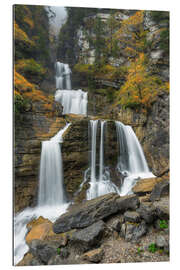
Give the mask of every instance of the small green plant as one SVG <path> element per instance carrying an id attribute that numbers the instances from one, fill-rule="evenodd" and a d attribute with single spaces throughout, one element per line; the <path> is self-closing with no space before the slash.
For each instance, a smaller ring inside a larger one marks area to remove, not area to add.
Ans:
<path id="1" fill-rule="evenodd" d="M 57 248 L 57 252 L 59 256 L 60 254 L 60 248 Z"/>
<path id="2" fill-rule="evenodd" d="M 156 245 L 157 244 L 153 243 L 149 245 L 148 248 L 149 252 L 154 253 L 158 250 Z"/>
<path id="3" fill-rule="evenodd" d="M 144 250 L 143 248 L 139 247 L 138 247 L 137 251 L 140 256 L 141 252 L 145 251 Z"/>
<path id="4" fill-rule="evenodd" d="M 166 220 L 160 220 L 159 223 L 160 228 L 163 229 L 167 229 L 168 228 L 168 224 Z"/>

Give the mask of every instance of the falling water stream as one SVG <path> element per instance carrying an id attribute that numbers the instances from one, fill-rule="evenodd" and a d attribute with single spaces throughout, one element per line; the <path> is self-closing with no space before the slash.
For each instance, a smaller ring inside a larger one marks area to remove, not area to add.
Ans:
<path id="1" fill-rule="evenodd" d="M 16 265 L 24 256 L 24 255 L 29 249 L 26 243 L 25 238 L 28 231 L 27 226 L 26 226 L 31 220 L 36 219 L 40 216 L 47 218 L 53 222 L 58 217 L 65 212 L 69 204 L 66 200 L 63 184 L 63 172 L 62 167 L 61 144 L 63 141 L 63 133 L 67 130 L 71 123 L 68 123 L 65 127 L 58 132 L 55 136 L 48 141 L 42 142 L 41 158 L 40 165 L 39 189 L 38 196 L 38 202 L 37 207 L 32 208 L 28 207 L 21 212 L 16 215 L 14 219 L 14 264 Z"/>
<path id="2" fill-rule="evenodd" d="M 82 91 L 81 89 L 77 90 L 71 90 L 71 79 L 70 74 L 71 76 L 71 71 L 68 64 L 65 64 L 58 62 L 55 64 L 56 74 L 56 88 L 57 90 L 55 94 L 55 100 L 60 103 L 63 107 L 63 114 L 76 114 L 87 115 L 87 92 Z"/>

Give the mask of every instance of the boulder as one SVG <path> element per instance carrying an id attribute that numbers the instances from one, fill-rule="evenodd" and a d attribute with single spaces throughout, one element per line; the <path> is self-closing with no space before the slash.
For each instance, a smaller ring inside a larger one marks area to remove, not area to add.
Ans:
<path id="1" fill-rule="evenodd" d="M 145 203 L 141 203 L 139 209 L 138 207 L 137 211 L 143 220 L 144 219 L 146 222 L 147 223 L 151 223 L 153 222 L 156 215 L 155 207 L 154 207 L 152 203 L 148 202 L 143 202 Z"/>
<path id="2" fill-rule="evenodd" d="M 105 228 L 105 223 L 101 220 L 93 224 L 86 228 L 79 230 L 73 234 L 73 235 L 70 241 L 70 245 L 74 247 L 76 251 L 77 252 L 79 253 L 87 251 L 93 247 L 94 247 L 100 244 L 100 241 L 103 234 L 103 232 Z"/>
<path id="3" fill-rule="evenodd" d="M 26 242 L 28 243 L 35 239 L 37 239 L 44 240 L 45 238 L 48 234 L 52 227 L 52 223 L 49 221 L 47 221 L 47 222 L 36 225 L 35 224 L 27 235 L 26 238 Z M 28 227 L 33 226 L 29 224 Z"/>
<path id="4" fill-rule="evenodd" d="M 82 259 L 95 263 L 97 263 L 101 262 L 101 261 L 103 257 L 104 253 L 103 249 L 99 248 L 97 249 L 95 249 L 87 252 L 83 254 Z"/>
<path id="5" fill-rule="evenodd" d="M 156 239 L 156 243 L 157 247 L 162 248 L 167 247 L 169 244 L 166 238 L 162 235 L 158 235 Z"/>
<path id="6" fill-rule="evenodd" d="M 32 266 L 43 265 L 43 263 L 32 255 L 32 254 L 28 252 L 29 253 L 25 254 L 24 258 L 15 266 Z"/>
<path id="7" fill-rule="evenodd" d="M 163 219 L 169 219 L 169 197 L 162 197 L 159 201 L 155 201 L 153 204 L 154 208 L 155 206 L 155 211 L 158 218 Z"/>
<path id="8" fill-rule="evenodd" d="M 169 181 L 167 180 L 165 181 L 163 181 L 156 184 L 151 193 L 150 197 L 150 201 L 155 201 L 159 200 L 161 196 L 168 195 L 169 193 Z"/>
<path id="9" fill-rule="evenodd" d="M 162 182 L 162 178 L 148 178 L 146 179 L 142 179 L 138 181 L 137 181 L 136 185 L 132 189 L 134 193 L 140 196 L 145 195 L 147 193 L 153 192 L 152 191 L 156 184 L 160 182 L 161 180 Z"/>
<path id="10" fill-rule="evenodd" d="M 127 211 L 124 213 L 124 217 L 125 221 L 134 222 L 136 223 L 140 221 L 140 214 L 135 211 Z"/>
<path id="11" fill-rule="evenodd" d="M 59 233 L 68 231 L 74 228 L 83 228 L 89 226 L 94 223 L 107 217 L 118 212 L 123 211 L 130 209 L 135 210 L 139 204 L 139 200 L 136 195 L 130 195 L 121 197 L 114 193 L 110 193 L 99 197 L 92 200 L 87 201 L 83 204 L 79 205 L 73 205 L 69 210 L 69 211 L 58 218 L 53 225 L 53 230 L 55 233 Z"/>
<path id="12" fill-rule="evenodd" d="M 137 223 L 130 223 L 128 222 L 124 224 L 126 226 L 122 229 L 124 230 L 123 234 L 126 236 L 124 236 L 126 241 L 137 242 L 141 237 L 147 233 L 147 224 L 146 226 L 145 222 Z"/>
<path id="13" fill-rule="evenodd" d="M 39 260 L 43 263 L 46 264 L 47 264 L 51 257 L 57 253 L 57 246 L 50 244 L 40 240 L 32 240 L 29 244 L 29 252 Z"/>

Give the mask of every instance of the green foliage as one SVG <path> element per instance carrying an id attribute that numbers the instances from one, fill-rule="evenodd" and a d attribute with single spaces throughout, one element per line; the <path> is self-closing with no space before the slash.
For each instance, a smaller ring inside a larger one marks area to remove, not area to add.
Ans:
<path id="1" fill-rule="evenodd" d="M 57 248 L 57 253 L 59 256 L 61 251 L 60 248 Z"/>
<path id="2" fill-rule="evenodd" d="M 160 220 L 159 223 L 159 227 L 162 229 L 167 229 L 168 227 L 168 222 L 165 220 Z"/>
<path id="3" fill-rule="evenodd" d="M 24 59 L 17 61 L 16 65 L 16 70 L 29 80 L 34 83 L 38 83 L 45 78 L 46 73 L 46 69 L 40 64 L 36 62 L 33 58 L 29 59 Z"/>
<path id="4" fill-rule="evenodd" d="M 151 14 L 152 19 L 158 24 L 162 25 L 162 29 L 160 35 L 159 47 L 164 50 L 167 55 L 169 52 L 169 12 L 165 11 L 151 11 L 150 16 Z"/>
<path id="5" fill-rule="evenodd" d="M 139 247 L 137 249 L 138 254 L 140 255 L 144 250 L 143 248 Z"/>
<path id="6" fill-rule="evenodd" d="M 155 243 L 151 243 L 148 247 L 149 252 L 154 253 L 158 250 L 158 249 Z"/>
<path id="7" fill-rule="evenodd" d="M 29 102 L 26 98 L 25 100 L 21 95 L 15 95 L 14 98 L 14 107 L 15 117 L 19 117 L 21 112 L 24 112 L 26 107 Z"/>

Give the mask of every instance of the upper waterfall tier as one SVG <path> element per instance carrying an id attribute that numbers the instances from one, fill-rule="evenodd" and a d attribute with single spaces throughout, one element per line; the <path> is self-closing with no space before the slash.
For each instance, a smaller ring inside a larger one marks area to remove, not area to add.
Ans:
<path id="1" fill-rule="evenodd" d="M 81 89 L 77 90 L 71 90 L 71 71 L 68 64 L 64 64 L 60 62 L 56 62 L 55 66 L 56 74 L 56 88 L 57 90 L 55 94 L 55 100 L 63 105 L 63 114 L 70 114 L 70 113 L 74 114 L 78 114 L 87 115 L 87 92 L 82 91 Z"/>

